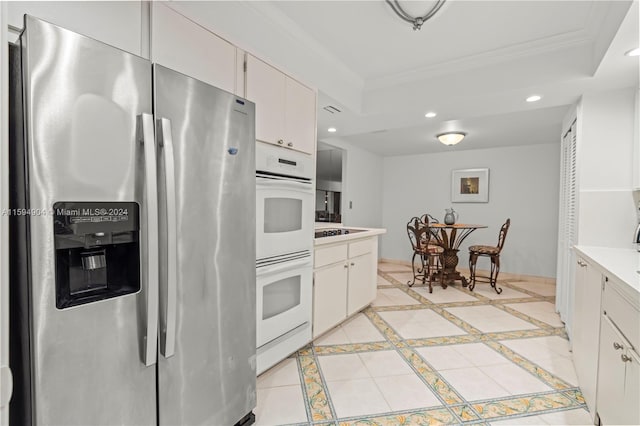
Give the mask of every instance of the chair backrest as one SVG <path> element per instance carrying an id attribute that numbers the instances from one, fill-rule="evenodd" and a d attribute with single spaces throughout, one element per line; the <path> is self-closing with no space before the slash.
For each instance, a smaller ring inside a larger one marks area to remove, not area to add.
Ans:
<path id="1" fill-rule="evenodd" d="M 508 218 L 504 224 L 502 226 L 500 230 L 498 244 L 497 246 L 500 252 L 503 248 L 507 233 L 510 226 L 510 218 Z"/>
<path id="2" fill-rule="evenodd" d="M 426 224 L 430 224 L 439 223 L 439 221 L 431 215 L 429 213 L 425 213 L 425 214 L 421 216 L 420 220 L 424 223 Z"/>
<path id="3" fill-rule="evenodd" d="M 409 221 L 406 226 L 408 236 L 410 240 L 414 252 L 423 250 L 428 244 L 430 235 L 428 225 L 422 222 L 420 218 L 416 217 L 412 217 Z"/>

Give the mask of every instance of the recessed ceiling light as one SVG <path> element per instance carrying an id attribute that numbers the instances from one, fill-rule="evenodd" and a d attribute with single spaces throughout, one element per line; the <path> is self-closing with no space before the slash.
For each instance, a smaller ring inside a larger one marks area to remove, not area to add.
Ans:
<path id="1" fill-rule="evenodd" d="M 333 133 L 337 131 L 338 130 L 334 127 L 331 127 L 327 129 L 328 132 Z"/>
<path id="2" fill-rule="evenodd" d="M 432 118 L 436 116 L 437 114 L 434 112 L 427 112 L 425 115 L 426 118 Z"/>
<path id="3" fill-rule="evenodd" d="M 538 95 L 533 95 L 527 98 L 526 97 L 526 102 L 534 102 L 539 101 L 542 97 Z"/>
<path id="4" fill-rule="evenodd" d="M 640 56 L 640 48 L 637 48 L 630 50 L 625 53 L 626 56 Z"/>

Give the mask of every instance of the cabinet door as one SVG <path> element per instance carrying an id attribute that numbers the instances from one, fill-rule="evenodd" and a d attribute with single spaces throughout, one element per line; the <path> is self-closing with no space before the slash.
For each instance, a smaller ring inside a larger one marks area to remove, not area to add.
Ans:
<path id="1" fill-rule="evenodd" d="M 593 331 L 598 330 L 600 323 L 601 290 L 602 276 L 599 271 L 583 259 L 578 258 L 575 271 L 573 328 L 572 337 L 572 349 L 575 368 L 582 392 L 590 412 L 595 413 L 598 356 L 598 334 Z"/>
<path id="2" fill-rule="evenodd" d="M 375 277 L 372 272 L 373 253 L 369 253 L 349 259 L 349 280 L 347 314 L 350 315 L 356 312 L 373 301 L 375 297 L 376 282 Z"/>
<path id="3" fill-rule="evenodd" d="M 599 360 L 597 406 L 597 410 L 603 425 L 625 424 L 625 411 L 633 409 L 637 406 L 637 400 L 632 407 L 625 407 L 621 406 L 621 401 L 624 401 L 625 371 L 625 363 L 621 360 L 621 356 L 624 352 L 624 339 L 620 334 L 607 315 L 602 315 L 601 320 L 601 328 Z M 622 349 L 616 349 L 618 345 L 622 346 Z"/>
<path id="4" fill-rule="evenodd" d="M 289 147 L 310 154 L 315 153 L 316 124 L 316 96 L 315 92 L 291 78 L 286 77 L 285 116 L 285 144 Z"/>
<path id="5" fill-rule="evenodd" d="M 268 143 L 284 145 L 285 134 L 284 125 L 285 95 L 285 85 L 286 75 L 251 55 L 247 55 L 246 86 L 246 98 L 256 104 L 256 139 Z"/>
<path id="6" fill-rule="evenodd" d="M 317 337 L 346 318 L 347 306 L 347 290 L 348 266 L 346 262 L 340 262 L 314 272 L 314 278 L 313 326 L 313 338 Z"/>
<path id="7" fill-rule="evenodd" d="M 152 2 L 153 11 L 152 20 L 152 61 L 227 91 L 233 93 L 235 88 L 236 68 L 236 47 L 212 33 L 165 5 L 158 2 Z"/>
<path id="8" fill-rule="evenodd" d="M 625 362 L 626 371 L 625 374 L 625 386 L 624 384 L 625 393 L 623 406 L 624 416 L 622 423 L 625 424 L 636 425 L 640 424 L 640 408 L 639 404 L 640 398 L 640 357 L 637 352 L 629 349 L 626 354 L 629 360 Z"/>

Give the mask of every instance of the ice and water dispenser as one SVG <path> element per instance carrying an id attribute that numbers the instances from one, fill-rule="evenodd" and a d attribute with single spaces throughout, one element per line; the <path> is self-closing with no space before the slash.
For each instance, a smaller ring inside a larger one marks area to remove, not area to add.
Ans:
<path id="1" fill-rule="evenodd" d="M 137 203 L 121 202 L 58 202 L 53 205 L 56 258 L 56 307 L 61 309 L 136 292 L 140 289 L 139 208 Z"/>

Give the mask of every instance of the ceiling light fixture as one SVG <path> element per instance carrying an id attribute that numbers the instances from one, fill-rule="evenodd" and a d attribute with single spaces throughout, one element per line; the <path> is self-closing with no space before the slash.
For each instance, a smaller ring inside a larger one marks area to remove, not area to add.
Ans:
<path id="1" fill-rule="evenodd" d="M 333 133 L 337 131 L 338 130 L 334 127 L 331 127 L 327 129 L 328 132 Z"/>
<path id="2" fill-rule="evenodd" d="M 434 112 L 427 112 L 425 115 L 426 118 L 431 118 L 436 117 L 437 114 Z"/>
<path id="3" fill-rule="evenodd" d="M 626 52 L 625 55 L 628 56 L 640 56 L 640 47 L 638 48 L 632 49 Z"/>
<path id="4" fill-rule="evenodd" d="M 534 102 L 539 101 L 542 97 L 538 95 L 533 95 L 526 98 L 526 102 Z"/>
<path id="5" fill-rule="evenodd" d="M 429 19 L 434 16 L 437 11 L 443 6 L 446 0 L 437 0 L 431 9 L 423 16 L 414 17 L 408 14 L 400 5 L 398 0 L 386 0 L 386 1 L 397 15 L 402 19 L 407 22 L 413 24 L 413 30 L 420 30 L 422 25 Z"/>
<path id="6" fill-rule="evenodd" d="M 458 144 L 467 134 L 463 132 L 448 132 L 442 133 L 437 135 L 438 140 L 442 143 L 449 146 Z"/>

